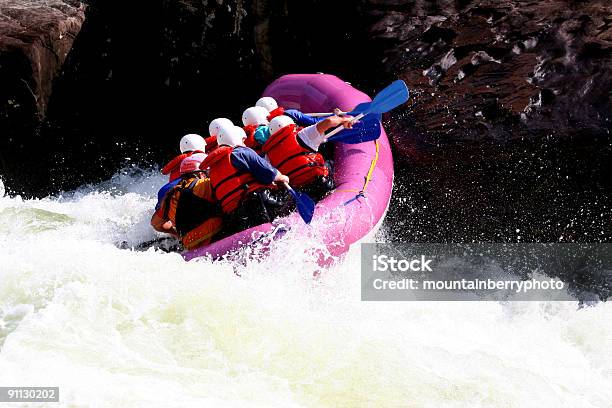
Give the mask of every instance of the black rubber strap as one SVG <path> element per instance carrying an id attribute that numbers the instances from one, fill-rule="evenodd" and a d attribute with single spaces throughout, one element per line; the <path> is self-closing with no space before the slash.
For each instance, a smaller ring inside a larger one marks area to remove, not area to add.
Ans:
<path id="1" fill-rule="evenodd" d="M 291 160 L 300 156 L 309 155 L 313 153 L 309 152 L 301 152 L 296 154 L 295 154 L 286 158 L 282 161 L 276 166 L 274 167 L 278 168 L 282 167 L 284 164 L 290 160 Z"/>

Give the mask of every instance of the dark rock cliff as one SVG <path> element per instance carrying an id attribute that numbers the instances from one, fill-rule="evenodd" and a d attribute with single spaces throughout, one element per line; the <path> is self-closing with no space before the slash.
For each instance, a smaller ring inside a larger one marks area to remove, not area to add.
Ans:
<path id="1" fill-rule="evenodd" d="M 552 0 L 544 2 L 516 1 L 467 1 L 439 2 L 439 6 L 417 1 L 374 2 L 370 13 L 379 19 L 372 27 L 374 39 L 384 51 L 384 63 L 389 71 L 402 76 L 414 89 L 409 116 L 401 126 L 412 129 L 421 138 L 432 137 L 471 140 L 489 139 L 503 141 L 541 133 L 554 133 L 558 137 L 598 133 L 610 129 L 612 73 L 612 5 L 606 0 L 580 2 Z"/>
<path id="2" fill-rule="evenodd" d="M 8 103 L 11 95 L 16 96 L 9 105 L 14 109 L 18 109 L 15 105 L 25 101 L 18 97 L 19 92 L 16 88 L 25 87 L 29 98 L 34 102 L 37 116 L 44 117 L 52 90 L 52 83 L 62 66 L 83 23 L 85 6 L 80 1 L 56 0 L 45 2 L 14 0 L 7 0 L 0 3 L 0 57 L 2 61 L 2 102 Z"/>
<path id="3" fill-rule="evenodd" d="M 394 238 L 411 241 L 604 241 L 612 239 L 612 140 L 610 133 L 612 74 L 612 7 L 609 1 L 430 1 L 369 1 L 368 13 L 375 21 L 371 26 L 372 42 L 381 51 L 380 62 L 390 74 L 404 78 L 411 87 L 412 96 L 406 109 L 393 112 L 386 121 L 396 149 L 396 163 L 399 168 L 396 192 L 391 210 L 398 222 L 391 229 Z"/>
<path id="4" fill-rule="evenodd" d="M 45 120 L 41 123 L 11 116 L 11 120 L 27 124 L 28 128 L 20 132 L 10 129 L 13 142 L 0 152 L 1 157 L 14 157 L 33 148 L 27 144 L 17 145 L 14 140 L 28 141 L 27 133 L 32 125 L 45 141 L 45 151 L 29 164 L 36 173 L 36 181 L 20 184 L 12 180 L 20 172 L 11 159 L 1 174 L 12 191 L 39 195 L 106 178 L 120 167 L 130 163 L 159 163 L 175 154 L 177 141 L 187 132 L 205 132 L 209 120 L 220 115 L 238 118 L 243 109 L 251 105 L 265 87 L 274 77 L 287 72 L 333 72 L 339 75 L 374 78 L 360 72 L 367 72 L 371 61 L 363 56 L 368 47 L 366 30 L 355 30 L 354 22 L 361 20 L 361 10 L 347 0 L 332 4 L 326 1 L 292 2 L 281 0 L 229 0 L 209 1 L 195 0 L 147 2 L 143 1 L 89 0 L 85 22 L 59 75 L 46 81 L 53 89 Z M 343 19 L 338 19 L 339 10 L 343 10 Z"/>
<path id="5" fill-rule="evenodd" d="M 39 159 L 46 154 L 40 146 L 43 142 L 39 131 L 40 124 L 46 114 L 49 101 L 53 91 L 53 81 L 59 73 L 84 20 L 85 7 L 80 1 L 60 0 L 52 0 L 44 2 L 29 0 L 5 0 L 0 3 L 0 173 L 2 177 L 10 179 L 22 174 L 31 174 L 30 169 L 39 165 L 37 160 L 19 159 L 28 152 Z"/>

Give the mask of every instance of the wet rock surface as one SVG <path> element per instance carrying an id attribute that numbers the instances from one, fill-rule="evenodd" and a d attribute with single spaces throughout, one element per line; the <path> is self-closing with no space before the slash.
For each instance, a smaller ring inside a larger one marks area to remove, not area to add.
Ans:
<path id="1" fill-rule="evenodd" d="M 375 2 L 371 14 L 378 19 L 371 28 L 374 38 L 384 50 L 383 61 L 389 72 L 403 76 L 413 89 L 413 96 L 405 127 L 413 129 L 419 138 L 449 138 L 469 141 L 488 139 L 502 141 L 548 132 L 560 136 L 589 133 L 601 133 L 610 129 L 612 73 L 612 5 L 606 1 L 575 2 L 559 1 L 484 1 L 438 2 L 438 6 L 412 1 L 398 1 L 390 5 L 386 2 Z"/>
<path id="2" fill-rule="evenodd" d="M 0 3 L 0 169 L 3 177 L 11 179 L 25 174 L 32 175 L 41 169 L 37 165 L 47 153 L 41 146 L 44 142 L 40 135 L 40 125 L 47 112 L 48 105 L 53 89 L 53 84 L 60 71 L 84 20 L 85 7 L 80 1 L 64 0 L 51 0 L 43 2 L 32 0 L 5 0 Z M 35 161 L 21 158 L 28 153 L 39 158 Z"/>
<path id="3" fill-rule="evenodd" d="M 411 87 L 411 99 L 405 108 L 388 115 L 386 124 L 396 149 L 397 180 L 391 216 L 401 221 L 390 224 L 391 236 L 397 240 L 434 242 L 465 241 L 527 242 L 534 241 L 564 242 L 569 241 L 595 242 L 612 240 L 612 144 L 610 130 L 612 75 L 612 7 L 607 1 L 568 2 L 564 1 L 444 1 L 432 3 L 417 1 L 370 1 L 372 41 L 383 51 L 378 57 L 389 75 L 403 77 Z"/>
<path id="4" fill-rule="evenodd" d="M 18 86 L 25 87 L 34 101 L 39 116 L 44 117 L 52 89 L 53 81 L 59 72 L 83 23 L 85 7 L 79 0 L 53 0 L 42 2 L 34 0 L 4 0 L 0 5 L 0 53 L 3 85 L 10 87 L 9 81 L 21 82 Z M 1 101 L 13 106 L 24 101 L 15 100 L 11 101 Z M 3 93 L 8 91 L 3 86 Z"/>

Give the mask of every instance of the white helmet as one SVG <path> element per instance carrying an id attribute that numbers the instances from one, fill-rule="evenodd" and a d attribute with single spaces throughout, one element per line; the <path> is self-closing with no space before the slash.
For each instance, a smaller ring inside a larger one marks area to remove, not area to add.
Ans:
<path id="1" fill-rule="evenodd" d="M 247 137 L 246 132 L 241 128 L 237 126 L 230 127 L 232 128 L 227 127 L 221 128 L 219 135 L 217 137 L 217 142 L 219 146 L 224 145 L 231 146 L 242 145 L 244 141 Z"/>
<path id="2" fill-rule="evenodd" d="M 271 97 L 262 97 L 256 102 L 256 106 L 263 107 L 269 112 L 270 112 L 278 108 L 278 105 L 275 99 Z"/>
<path id="3" fill-rule="evenodd" d="M 199 135 L 195 134 L 189 134 L 182 137 L 180 141 L 180 150 L 182 154 L 188 151 L 193 151 L 198 150 L 204 152 L 206 147 L 206 143 L 203 137 Z"/>
<path id="4" fill-rule="evenodd" d="M 269 126 L 270 134 L 272 135 L 274 134 L 284 127 L 295 123 L 294 122 L 290 117 L 285 115 L 281 115 L 276 117 L 271 120 Z"/>
<path id="5" fill-rule="evenodd" d="M 209 128 L 209 134 L 212 136 L 216 136 L 220 133 L 219 132 L 222 127 L 230 127 L 234 126 L 231 120 L 230 120 L 226 118 L 216 118 L 210 123 Z"/>
<path id="6" fill-rule="evenodd" d="M 269 112 L 264 108 L 259 106 L 255 106 L 247 109 L 243 112 L 242 119 L 244 126 L 255 125 L 266 125 L 269 123 L 267 119 Z"/>

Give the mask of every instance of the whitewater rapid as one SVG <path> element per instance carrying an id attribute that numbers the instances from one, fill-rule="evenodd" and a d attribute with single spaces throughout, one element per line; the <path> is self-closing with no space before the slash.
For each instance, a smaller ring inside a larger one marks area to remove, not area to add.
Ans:
<path id="1" fill-rule="evenodd" d="M 494 303 L 360 302 L 359 252 L 352 251 L 332 269 L 320 271 L 307 249 L 315 244 L 289 235 L 274 245 L 269 257 L 259 261 L 239 262 L 183 261 L 180 255 L 152 249 L 143 252 L 118 248 L 121 242 L 133 246 L 157 237 L 148 224 L 158 188 L 165 180 L 153 170 L 122 171 L 106 183 L 91 185 L 59 196 L 33 200 L 7 196 L 0 186 L 0 386 L 60 386 L 60 403 L 32 404 L 37 407 L 578 407 L 612 407 L 612 305 L 604 303 L 581 309 L 573 302 Z"/>

